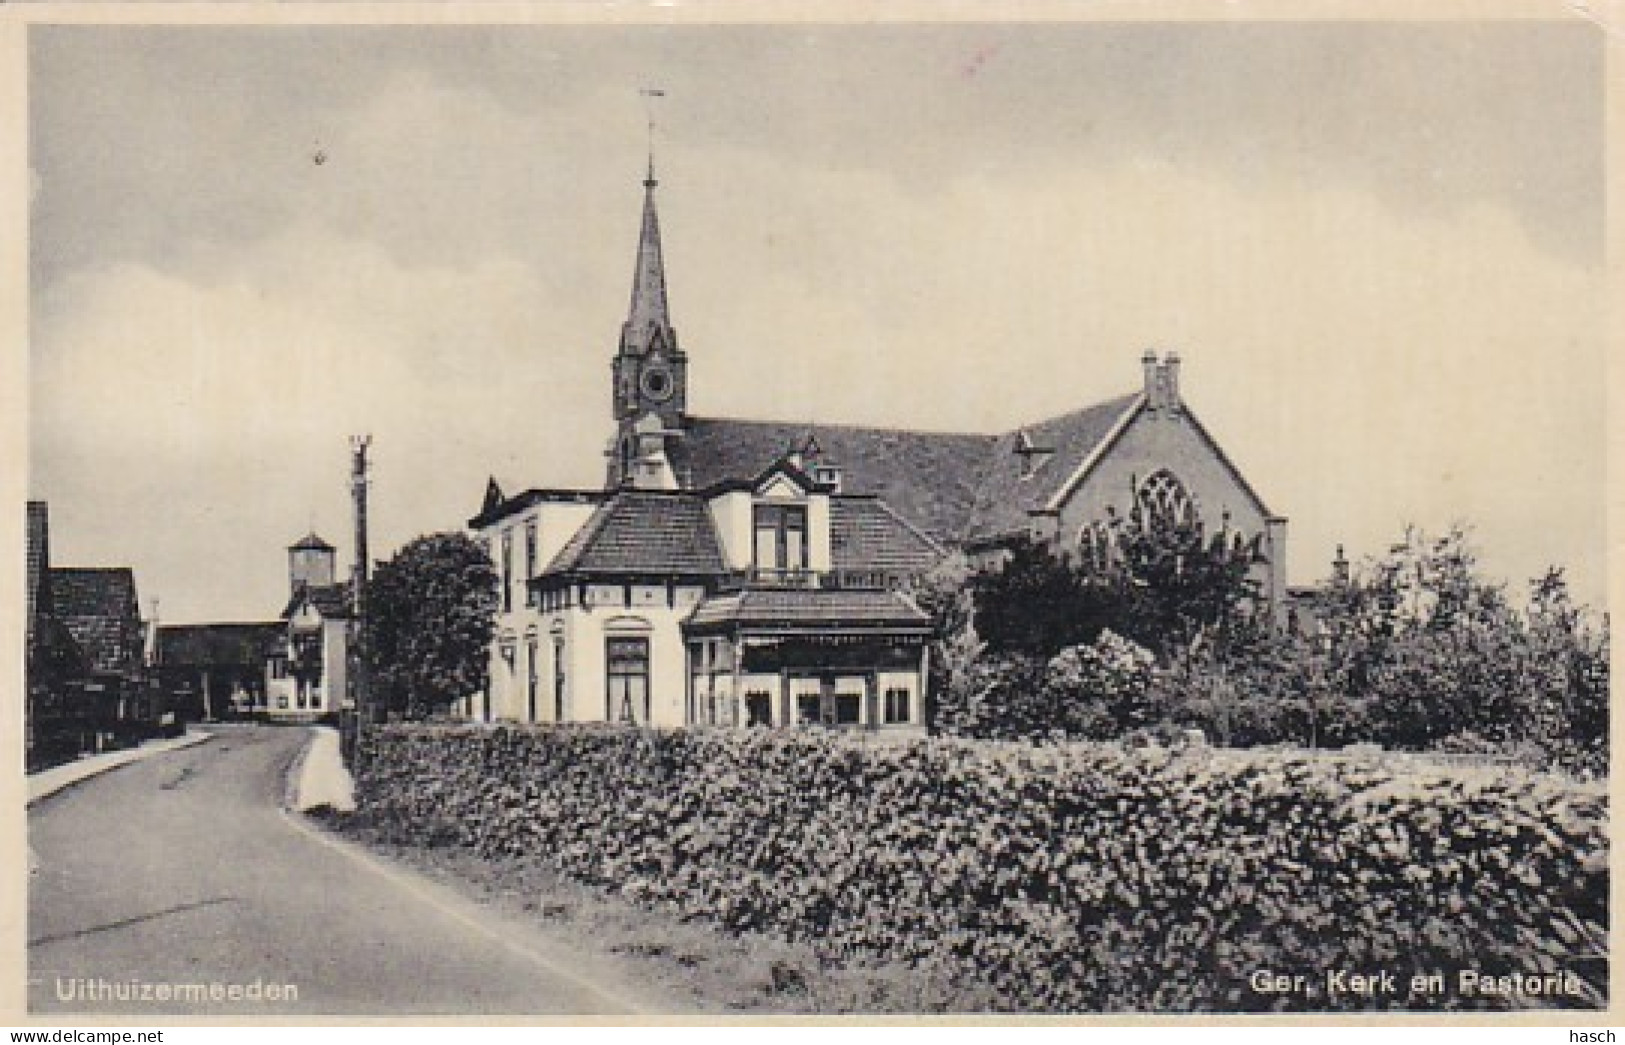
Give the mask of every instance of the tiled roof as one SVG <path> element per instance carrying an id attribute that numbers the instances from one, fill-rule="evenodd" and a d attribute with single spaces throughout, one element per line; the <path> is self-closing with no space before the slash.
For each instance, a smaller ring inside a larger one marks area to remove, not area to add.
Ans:
<path id="1" fill-rule="evenodd" d="M 684 485 L 700 490 L 730 479 L 753 479 L 793 449 L 799 450 L 812 438 L 821 451 L 817 461 L 840 468 L 842 492 L 877 496 L 935 539 L 955 539 L 964 531 L 976 500 L 980 473 L 996 437 L 988 435 L 884 429 L 853 426 L 689 418 L 684 438 L 675 442 L 671 464 Z"/>
<path id="2" fill-rule="evenodd" d="M 900 631 L 925 634 L 931 627 L 930 618 L 906 597 L 894 591 L 855 591 L 812 589 L 748 589 L 739 592 L 712 597 L 699 605 L 684 626 L 692 630 L 712 630 L 742 628 L 758 631 L 796 631 L 814 628 L 823 631 Z"/>
<path id="3" fill-rule="evenodd" d="M 349 581 L 332 585 L 301 588 L 293 593 L 281 615 L 284 620 L 293 616 L 304 601 L 308 600 L 323 617 L 330 619 L 348 619 L 351 615 L 352 604 Z"/>
<path id="4" fill-rule="evenodd" d="M 966 539 L 999 537 L 1026 530 L 1029 511 L 1047 504 L 1141 398 L 1138 392 L 1113 399 L 998 436 L 980 471 L 980 490 L 970 521 L 961 536 Z M 1051 452 L 1033 460 L 1034 466 L 1029 478 L 1023 478 L 1023 462 L 1016 449 L 1024 433 L 1032 447 Z"/>
<path id="5" fill-rule="evenodd" d="M 728 480 L 755 478 L 775 461 L 813 441 L 820 452 L 816 462 L 839 468 L 843 493 L 875 496 L 934 541 L 947 542 L 1003 536 L 1026 529 L 1028 512 L 1047 503 L 1141 398 L 1135 392 L 1000 435 L 912 431 L 849 426 L 692 418 L 673 452 L 673 466 L 684 483 L 699 490 Z M 1016 452 L 1024 434 L 1026 445 L 1051 452 L 1032 459 L 1036 466 L 1024 480 L 1022 455 Z"/>
<path id="6" fill-rule="evenodd" d="M 544 570 L 544 576 L 571 573 L 718 575 L 726 570 L 712 522 L 703 500 L 691 494 L 653 491 L 622 490 L 601 505 Z"/>
<path id="7" fill-rule="evenodd" d="M 832 559 L 835 570 L 878 570 L 896 573 L 916 573 L 926 571 L 942 557 L 942 548 L 912 526 L 882 501 L 871 498 L 836 496 L 830 499 L 830 523 Z"/>
<path id="8" fill-rule="evenodd" d="M 286 625 L 279 622 L 266 623 L 238 623 L 160 626 L 157 630 L 157 655 L 159 664 L 166 667 L 205 667 L 248 666 L 263 664 L 271 650 L 286 633 Z"/>
<path id="9" fill-rule="evenodd" d="M 84 654 L 92 670 L 112 672 L 133 671 L 141 666 L 142 630 L 133 572 L 127 567 L 107 568 L 50 568 L 48 581 L 53 613 L 64 624 Z"/>

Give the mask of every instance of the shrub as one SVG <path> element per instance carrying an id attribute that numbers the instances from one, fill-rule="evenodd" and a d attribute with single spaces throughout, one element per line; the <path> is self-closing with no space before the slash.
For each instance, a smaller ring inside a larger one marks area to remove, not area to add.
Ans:
<path id="1" fill-rule="evenodd" d="M 396 842 L 469 845 L 488 855 L 532 854 L 564 873 L 647 905 L 739 932 L 767 932 L 842 959 L 909 963 L 997 1008 L 1020 1011 L 1217 1010 L 1498 1007 L 1519 1002 L 1508 997 L 1267 995 L 1252 992 L 1248 978 L 1260 969 L 1321 976 L 1326 969 L 1386 967 L 1404 984 L 1415 972 L 1574 973 L 1582 991 L 1533 1003 L 1593 1007 L 1606 1003 L 1606 815 L 1602 791 L 1539 775 L 1504 781 L 1484 773 L 1288 753 L 1196 754 L 1098 744 L 1028 745 L 931 739 L 873 746 L 865 736 L 817 731 L 643 732 L 608 727 L 486 728 L 394 725 L 365 732 L 357 795 L 363 816 Z"/>

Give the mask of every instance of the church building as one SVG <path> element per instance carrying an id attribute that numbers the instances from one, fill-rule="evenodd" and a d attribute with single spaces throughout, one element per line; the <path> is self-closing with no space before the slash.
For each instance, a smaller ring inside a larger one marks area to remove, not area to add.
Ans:
<path id="1" fill-rule="evenodd" d="M 503 490 L 493 478 L 470 528 L 485 541 L 502 581 L 488 690 L 466 709 L 475 717 L 532 722 L 616 721 L 660 726 L 817 724 L 870 729 L 921 729 L 931 621 L 904 592 L 906 583 L 956 548 L 989 563 L 1016 539 L 1036 540 L 1077 555 L 1107 554 L 1117 522 L 1139 509 L 1194 523 L 1257 549 L 1257 578 L 1271 614 L 1285 614 L 1285 519 L 1273 514 L 1184 402 L 1179 357 L 1145 353 L 1141 388 L 1070 413 L 995 435 L 702 417 L 689 412 L 689 358 L 671 321 L 651 164 L 645 189 L 630 305 L 611 364 L 612 438 L 602 490 Z"/>

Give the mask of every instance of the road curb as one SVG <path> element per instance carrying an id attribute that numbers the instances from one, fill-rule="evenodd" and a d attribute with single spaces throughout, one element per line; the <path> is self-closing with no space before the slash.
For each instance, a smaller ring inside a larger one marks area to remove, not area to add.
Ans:
<path id="1" fill-rule="evenodd" d="M 28 797 L 26 807 L 31 808 L 39 802 L 91 778 L 154 756 L 191 747 L 214 739 L 215 733 L 204 731 L 188 733 L 181 737 L 80 760 L 34 774 L 27 778 Z"/>
<path id="2" fill-rule="evenodd" d="M 314 745 L 316 736 L 315 727 L 304 727 L 307 734 L 306 740 L 293 760 L 290 762 L 284 782 L 282 804 L 282 813 L 287 814 L 297 812 L 298 794 L 305 763 Z"/>

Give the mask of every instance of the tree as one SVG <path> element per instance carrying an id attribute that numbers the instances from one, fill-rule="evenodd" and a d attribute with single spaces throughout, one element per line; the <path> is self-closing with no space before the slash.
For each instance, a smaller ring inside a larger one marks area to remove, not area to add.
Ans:
<path id="1" fill-rule="evenodd" d="M 1345 581 L 1322 590 L 1319 614 L 1323 625 L 1324 677 L 1332 697 L 1331 709 L 1342 714 L 1344 738 L 1409 749 L 1436 749 L 1509 754 L 1586 773 L 1606 771 L 1608 658 L 1607 628 L 1594 626 L 1586 612 L 1572 604 L 1562 572 L 1553 568 L 1532 583 L 1528 609 L 1520 612 L 1501 586 L 1480 576 L 1467 529 L 1457 526 L 1436 539 L 1408 528 L 1403 541 Z"/>
<path id="2" fill-rule="evenodd" d="M 982 574 L 974 580 L 976 629 L 993 652 L 1020 652 L 1050 657 L 1067 648 L 1093 643 L 1108 629 L 1153 652 L 1165 664 L 1197 645 L 1239 645 L 1255 641 L 1264 630 L 1264 614 L 1256 611 L 1258 590 L 1250 571 L 1257 560 L 1256 542 L 1239 541 L 1221 532 L 1209 537 L 1200 522 L 1173 521 L 1137 511 L 1113 527 L 1110 551 L 1097 558 L 1080 559 L 1052 552 L 1048 546 L 1025 541 L 1015 543 L 1001 569 Z"/>
<path id="3" fill-rule="evenodd" d="M 376 569 L 367 590 L 367 613 L 363 647 L 375 696 L 391 713 L 417 719 L 446 709 L 452 702 L 485 688 L 488 671 L 487 651 L 494 627 L 498 578 L 485 549 L 464 534 L 442 533 L 416 538 Z"/>
<path id="4" fill-rule="evenodd" d="M 938 709 L 944 699 L 954 700 L 964 695 L 972 668 L 982 656 L 985 646 L 976 631 L 971 580 L 974 574 L 970 562 L 962 552 L 954 551 L 944 558 L 931 570 L 914 578 L 905 591 L 932 619 L 934 635 L 927 648 L 929 669 L 925 698 L 925 722 L 936 723 Z"/>
<path id="5" fill-rule="evenodd" d="M 972 579 L 975 629 L 990 651 L 1000 654 L 1020 653 L 1047 658 L 1068 647 L 1091 642 L 1102 630 L 1120 621 L 1126 592 L 1119 576 L 1113 574 L 1091 575 L 1042 544 L 1021 539 L 1013 544 L 1000 569 L 980 573 Z"/>

